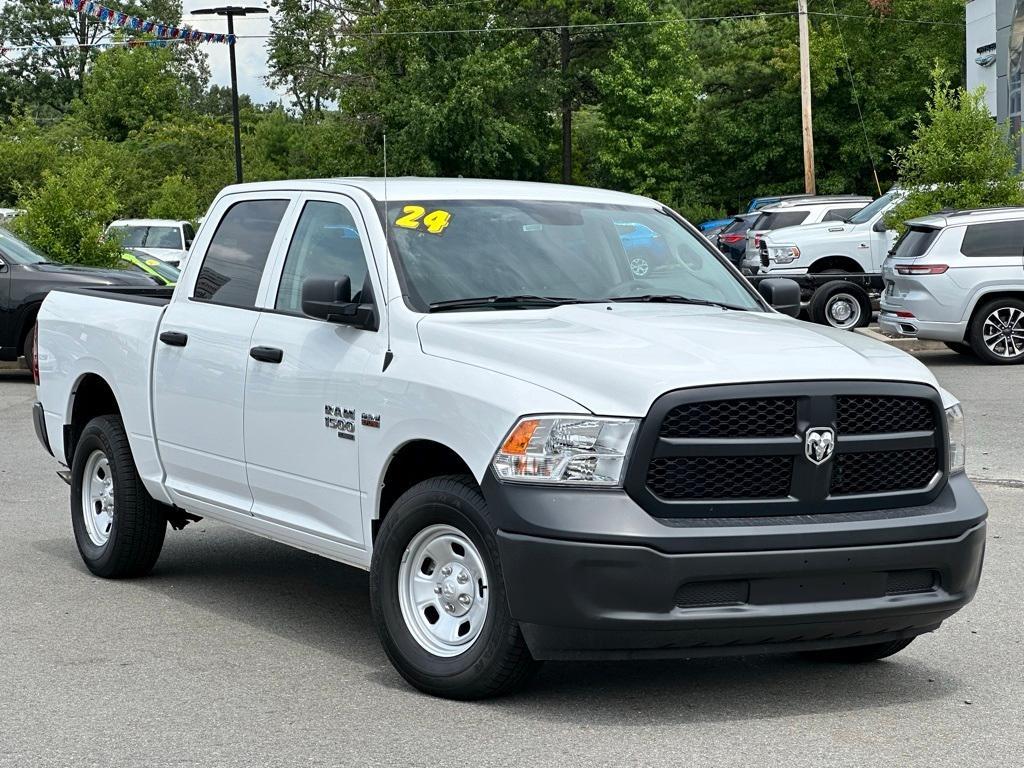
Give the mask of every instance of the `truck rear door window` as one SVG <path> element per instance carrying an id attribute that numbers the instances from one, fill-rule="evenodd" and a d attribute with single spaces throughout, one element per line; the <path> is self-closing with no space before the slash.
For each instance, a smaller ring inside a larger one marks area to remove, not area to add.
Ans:
<path id="1" fill-rule="evenodd" d="M 939 233 L 938 229 L 927 227 L 911 227 L 904 234 L 897 243 L 893 252 L 894 258 L 918 258 L 926 252 Z"/>
<path id="2" fill-rule="evenodd" d="M 802 224 L 807 218 L 810 213 L 803 211 L 780 211 L 776 212 L 766 212 L 762 214 L 755 225 L 754 229 L 768 231 Z"/>
<path id="3" fill-rule="evenodd" d="M 280 223 L 289 204 L 288 200 L 253 200 L 238 202 L 229 209 L 219 223 L 208 249 L 196 282 L 193 298 L 214 303 L 243 307 L 254 307 L 263 271 Z"/>
<path id="4" fill-rule="evenodd" d="M 968 257 L 1010 257 L 1021 258 L 1024 253 L 1024 219 L 1018 220 L 971 225 L 967 227 L 961 247 L 961 253 Z"/>

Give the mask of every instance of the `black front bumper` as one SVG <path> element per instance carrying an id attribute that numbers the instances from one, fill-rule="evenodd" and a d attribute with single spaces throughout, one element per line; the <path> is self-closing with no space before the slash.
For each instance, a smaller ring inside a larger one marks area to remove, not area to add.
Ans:
<path id="1" fill-rule="evenodd" d="M 498 524 L 498 541 L 509 606 L 536 658 L 613 658 L 717 655 L 810 649 L 882 642 L 929 632 L 971 600 L 979 582 L 985 543 L 985 506 L 966 477 L 957 474 L 932 505 L 867 513 L 754 519 L 663 521 L 651 517 L 622 492 L 598 492 L 512 486 L 489 479 L 483 489 Z"/>

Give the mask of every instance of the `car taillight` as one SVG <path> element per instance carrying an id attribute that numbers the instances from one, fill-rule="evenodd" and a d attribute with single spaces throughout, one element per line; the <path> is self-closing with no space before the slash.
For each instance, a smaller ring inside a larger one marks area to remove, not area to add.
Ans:
<path id="1" fill-rule="evenodd" d="M 912 319 L 915 318 L 914 313 L 907 311 L 896 311 L 895 313 L 896 317 Z"/>
<path id="2" fill-rule="evenodd" d="M 739 234 L 724 234 L 719 236 L 720 242 L 728 244 L 735 244 L 740 242 L 744 240 L 746 236 Z"/>
<path id="3" fill-rule="evenodd" d="M 754 247 L 756 248 L 760 246 L 761 239 L 761 235 L 755 235 L 753 239 Z"/>
<path id="4" fill-rule="evenodd" d="M 948 265 L 942 264 L 934 265 L 899 265 L 895 267 L 897 273 L 903 275 L 920 275 L 943 274 L 949 269 Z"/>
<path id="5" fill-rule="evenodd" d="M 33 329 L 32 358 L 30 362 L 34 384 L 39 385 L 40 381 L 38 343 L 38 323 L 35 323 Z"/>

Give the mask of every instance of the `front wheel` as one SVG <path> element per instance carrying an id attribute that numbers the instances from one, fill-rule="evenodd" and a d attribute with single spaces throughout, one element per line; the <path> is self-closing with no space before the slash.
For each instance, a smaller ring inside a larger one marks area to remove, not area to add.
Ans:
<path id="1" fill-rule="evenodd" d="M 529 653 L 517 623 L 509 615 L 497 545 L 484 499 L 470 477 L 450 476 L 423 481 L 402 495 L 387 514 L 375 542 L 370 575 L 370 595 L 374 619 L 384 650 L 395 668 L 411 685 L 432 695 L 456 699 L 477 699 L 505 694 L 523 685 L 538 666 Z"/>
<path id="2" fill-rule="evenodd" d="M 872 314 L 871 303 L 865 291 L 855 284 L 838 279 L 825 284 L 815 291 L 810 302 L 809 313 L 813 322 L 844 330 L 852 330 L 859 327 L 865 327 L 870 323 Z"/>
<path id="3" fill-rule="evenodd" d="M 874 644 L 851 646 L 847 647 L 805 652 L 805 656 L 814 660 L 830 662 L 847 663 L 863 663 L 875 661 L 891 656 L 901 651 L 911 643 L 914 637 Z"/>
<path id="4" fill-rule="evenodd" d="M 1004 298 L 990 301 L 978 309 L 974 316 L 968 336 L 971 348 L 982 361 L 991 364 L 1016 364 L 1024 362 L 1024 301 L 1012 298 Z"/>
<path id="5" fill-rule="evenodd" d="M 118 415 L 96 417 L 87 424 L 77 442 L 72 462 L 71 503 L 72 525 L 77 545 L 85 565 L 98 577 L 121 578 L 145 575 L 151 570 L 161 551 L 167 524 L 165 515 L 146 490 L 137 472 L 123 424 Z"/>

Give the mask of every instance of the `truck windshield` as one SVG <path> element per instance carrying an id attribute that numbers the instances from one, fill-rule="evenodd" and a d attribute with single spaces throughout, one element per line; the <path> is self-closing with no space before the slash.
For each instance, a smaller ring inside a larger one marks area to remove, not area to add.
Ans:
<path id="1" fill-rule="evenodd" d="M 181 232 L 177 227 L 165 226 L 153 226 L 132 225 L 110 227 L 110 236 L 126 248 L 141 247 L 174 249 L 175 250 L 183 250 Z"/>
<path id="2" fill-rule="evenodd" d="M 411 304 L 421 312 L 435 305 L 466 302 L 466 308 L 475 308 L 471 299 L 497 299 L 488 306 L 503 309 L 573 302 L 620 300 L 674 300 L 682 302 L 709 303 L 747 311 L 763 309 L 748 285 L 736 277 L 718 256 L 670 215 L 656 208 L 571 202 L 452 200 L 389 202 L 386 214 L 399 267 Z"/>
<path id="3" fill-rule="evenodd" d="M 0 254 L 6 260 L 16 264 L 23 265 L 49 262 L 46 257 L 13 235 L 5 229 L 0 228 Z"/>
<path id="4" fill-rule="evenodd" d="M 890 192 L 875 200 L 850 217 L 847 223 L 856 224 L 860 224 L 865 223 L 874 218 L 876 214 L 880 212 L 884 209 L 893 201 L 895 196 L 894 192 Z"/>

